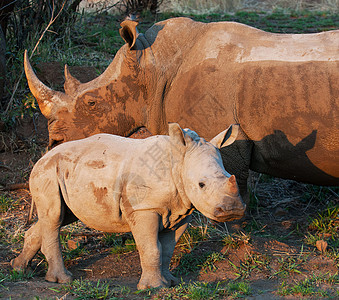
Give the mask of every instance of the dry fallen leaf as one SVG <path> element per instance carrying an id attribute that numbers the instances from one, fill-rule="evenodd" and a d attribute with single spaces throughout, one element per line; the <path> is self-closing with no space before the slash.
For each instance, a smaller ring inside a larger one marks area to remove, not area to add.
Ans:
<path id="1" fill-rule="evenodd" d="M 324 252 L 326 249 L 328 245 L 328 243 L 326 241 L 322 240 L 318 240 L 316 243 L 316 247 L 319 251 Z"/>

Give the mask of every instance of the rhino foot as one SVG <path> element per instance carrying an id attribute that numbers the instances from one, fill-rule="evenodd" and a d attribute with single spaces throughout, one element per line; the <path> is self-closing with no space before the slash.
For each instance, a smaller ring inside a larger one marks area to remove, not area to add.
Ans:
<path id="1" fill-rule="evenodd" d="M 14 270 L 24 272 L 26 270 L 27 266 L 27 262 L 25 260 L 24 262 L 18 257 L 16 258 L 11 260 L 10 263 L 11 266 Z"/>
<path id="2" fill-rule="evenodd" d="M 50 282 L 63 283 L 70 283 L 72 280 L 72 273 L 66 270 L 66 272 L 62 272 L 57 273 L 57 272 L 48 271 L 45 277 L 45 280 Z"/>
<path id="3" fill-rule="evenodd" d="M 167 281 L 164 277 L 158 278 L 152 277 L 146 278 L 145 279 L 143 275 L 137 286 L 138 291 L 139 290 L 152 288 L 165 287 L 170 287 L 170 282 Z"/>
<path id="4" fill-rule="evenodd" d="M 171 274 L 170 271 L 166 271 L 168 272 L 164 272 L 164 276 L 171 287 L 172 287 L 179 284 L 180 283 L 180 279 L 179 279 Z"/>

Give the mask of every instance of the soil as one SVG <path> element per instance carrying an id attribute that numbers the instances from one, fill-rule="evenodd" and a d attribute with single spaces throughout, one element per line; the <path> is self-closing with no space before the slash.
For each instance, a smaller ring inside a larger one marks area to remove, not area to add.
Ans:
<path id="1" fill-rule="evenodd" d="M 325 208 L 331 205 L 338 205 L 339 199 L 335 193 L 327 192 L 321 201 L 312 195 L 320 194 L 322 189 L 288 180 L 277 179 L 258 174 L 252 173 L 249 184 L 259 201 L 253 205 L 245 219 L 238 222 L 223 224 L 216 224 L 204 219 L 204 223 L 208 222 L 209 227 L 226 235 L 230 233 L 234 243 L 226 245 L 219 239 L 209 238 L 201 240 L 194 245 L 193 250 L 188 248 L 183 240 L 176 248 L 173 259 L 172 271 L 180 274 L 184 282 L 197 281 L 212 282 L 225 281 L 236 282 L 244 279 L 251 285 L 252 293 L 245 299 L 284 299 L 307 298 L 300 294 L 282 297 L 276 292 L 282 282 L 290 283 L 320 274 L 335 274 L 338 270 L 338 262 L 326 252 L 321 252 L 314 247 L 305 244 L 304 239 L 309 229 L 310 220 Z M 109 282 L 110 287 L 124 286 L 131 288 L 131 293 L 119 297 L 126 299 L 144 299 L 147 295 L 134 293 L 141 274 L 138 252 L 134 250 L 124 253 L 112 254 L 112 244 L 106 243 L 102 233 L 91 230 L 79 222 L 74 226 L 70 225 L 62 229 L 62 234 L 69 237 L 67 244 L 68 250 L 82 249 L 81 253 L 65 259 L 65 264 L 77 280 L 81 278 L 95 282 L 99 279 L 104 282 Z M 3 188 L 16 184 L 27 182 L 31 168 L 46 150 L 48 142 L 48 134 L 46 120 L 41 114 L 37 113 L 32 117 L 20 121 L 14 131 L 9 132 L 2 129 L 0 144 L 0 183 Z M 0 244 L 0 262 L 1 274 L 9 274 L 11 268 L 9 262 L 20 253 L 22 246 L 23 234 L 30 225 L 25 225 L 31 202 L 30 194 L 25 185 L 20 189 L 0 192 L 4 196 L 13 200 L 7 210 L 1 213 L 0 227 L 3 240 Z M 44 281 L 47 266 L 42 255 L 38 253 L 31 264 L 35 276 L 14 282 L 0 279 L 0 299 L 51 299 L 76 299 L 75 295 L 62 290 L 61 285 Z M 189 261 L 189 269 L 185 271 L 185 258 L 190 256 L 197 259 L 212 251 L 222 254 L 224 259 L 215 262 L 215 268 L 203 269 L 195 260 Z M 293 259 L 298 266 L 296 272 L 291 271 L 284 274 L 281 270 L 282 260 Z M 248 274 L 239 279 L 235 268 L 250 262 L 249 267 L 254 266 Z M 57 86 L 62 86 L 62 76 L 53 76 L 60 79 L 51 84 L 48 74 L 43 77 L 47 84 Z M 330 291 L 330 295 L 334 296 L 332 289 L 323 283 L 319 283 L 319 288 Z M 96 76 L 88 69 L 84 72 L 78 72 L 93 74 L 81 80 L 86 81 Z M 56 63 L 54 74 L 58 73 L 64 67 Z M 40 71 L 48 73 L 44 67 L 40 66 Z M 198 224 L 199 214 L 193 222 Z M 51 66 L 47 65 L 47 70 L 51 70 Z M 74 74 L 78 79 L 80 74 Z M 157 297 L 161 297 L 160 291 Z"/>

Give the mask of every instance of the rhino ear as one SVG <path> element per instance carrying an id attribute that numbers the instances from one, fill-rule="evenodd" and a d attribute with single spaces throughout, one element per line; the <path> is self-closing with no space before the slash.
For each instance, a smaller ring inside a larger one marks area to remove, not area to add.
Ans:
<path id="1" fill-rule="evenodd" d="M 239 125 L 238 124 L 234 124 L 224 131 L 220 133 L 211 140 L 210 143 L 214 145 L 215 147 L 221 149 L 219 148 L 225 147 L 233 143 L 236 139 L 238 135 L 239 127 Z"/>
<path id="2" fill-rule="evenodd" d="M 182 146 L 186 146 L 185 136 L 183 131 L 179 125 L 180 124 L 174 123 L 169 123 L 169 135 L 171 139 L 171 141 Z"/>
<path id="3" fill-rule="evenodd" d="M 65 65 L 65 71 L 64 69 L 65 78 L 64 89 L 67 95 L 74 95 L 78 87 L 81 83 L 81 82 L 71 75 L 67 65 Z"/>
<path id="4" fill-rule="evenodd" d="M 129 46 L 130 49 L 132 49 L 135 44 L 138 34 L 139 34 L 137 28 L 138 23 L 137 21 L 129 20 L 125 20 L 120 24 L 121 26 L 121 30 L 120 28 L 119 32 L 121 36 Z"/>

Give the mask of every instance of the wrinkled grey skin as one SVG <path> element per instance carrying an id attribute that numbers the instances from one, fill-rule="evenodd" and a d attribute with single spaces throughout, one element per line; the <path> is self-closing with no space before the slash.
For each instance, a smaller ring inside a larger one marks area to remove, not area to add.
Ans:
<path id="1" fill-rule="evenodd" d="M 156 136 L 139 140 L 104 134 L 99 134 L 85 139 L 65 143 L 56 147 L 39 160 L 33 168 L 30 178 L 30 189 L 33 201 L 36 205 L 39 220 L 26 232 L 23 252 L 11 262 L 14 269 L 22 271 L 40 248 L 48 263 L 47 281 L 65 283 L 71 280 L 71 274 L 65 269 L 61 254 L 59 235 L 60 227 L 79 219 L 90 227 L 107 232 L 132 232 L 140 255 L 142 275 L 138 285 L 138 289 L 162 286 L 170 286 L 179 282 L 169 271 L 170 261 L 176 244 L 188 225 L 194 207 L 213 220 L 224 222 L 243 217 L 246 207 L 242 201 L 234 175 L 231 176 L 225 171 L 218 148 L 229 145 L 237 138 L 238 126 L 233 126 L 219 134 L 208 143 L 190 130 L 182 130 L 177 123 L 169 125 L 169 136 Z"/>

